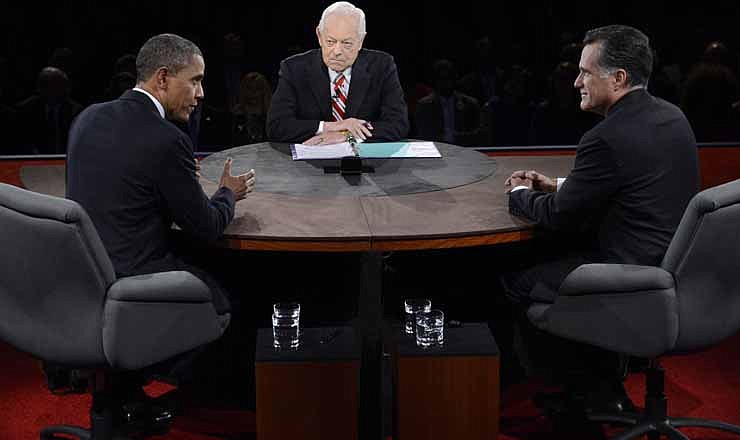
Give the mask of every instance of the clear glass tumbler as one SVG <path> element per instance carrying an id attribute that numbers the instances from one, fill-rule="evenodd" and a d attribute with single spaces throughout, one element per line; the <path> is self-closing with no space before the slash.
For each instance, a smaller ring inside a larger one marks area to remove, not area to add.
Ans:
<path id="1" fill-rule="evenodd" d="M 431 302 L 429 299 L 421 298 L 412 298 L 404 300 L 405 322 L 405 332 L 408 334 L 414 334 L 415 330 L 414 328 L 415 324 L 415 314 L 423 312 L 429 312 L 431 309 Z"/>
<path id="2" fill-rule="evenodd" d="M 416 315 L 416 342 L 418 346 L 427 347 L 443 345 L 444 341 L 444 313 L 440 310 L 436 309 L 428 312 L 423 312 Z"/>
<path id="3" fill-rule="evenodd" d="M 300 304 L 296 302 L 282 302 L 273 304 L 272 326 L 273 324 L 273 347 L 283 350 L 293 350 L 299 348 L 300 338 Z"/>

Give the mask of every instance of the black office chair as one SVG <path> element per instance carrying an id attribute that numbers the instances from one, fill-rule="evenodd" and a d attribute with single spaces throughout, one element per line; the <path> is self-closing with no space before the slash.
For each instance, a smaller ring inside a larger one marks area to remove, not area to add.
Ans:
<path id="1" fill-rule="evenodd" d="M 0 338 L 16 348 L 50 364 L 95 371 L 90 430 L 65 425 L 46 427 L 41 434 L 41 439 L 56 439 L 58 434 L 71 435 L 81 439 L 108 440 L 119 434 L 114 417 L 116 401 L 112 396 L 112 379 L 122 371 L 139 371 L 194 349 L 219 338 L 229 324 L 230 314 L 217 315 L 211 301 L 211 292 L 205 284 L 190 273 L 179 271 L 157 273 L 116 279 L 112 265 L 93 224 L 81 206 L 73 201 L 32 192 L 0 183 L 0 294 Z"/>
<path id="2" fill-rule="evenodd" d="M 664 387 L 664 373 L 658 361 L 659 356 L 699 351 L 717 344 L 740 330 L 740 180 L 701 191 L 692 199 L 684 214 L 660 267 L 617 264 L 589 264 L 578 267 L 564 281 L 554 304 L 535 304 L 528 309 L 528 317 L 535 326 L 549 333 L 623 354 L 648 359 L 645 410 L 639 418 L 613 414 L 592 414 L 589 419 L 601 422 L 618 422 L 634 425 L 614 439 L 632 439 L 647 433 L 650 439 L 657 439 L 662 434 L 672 439 L 688 439 L 676 428 L 687 427 L 714 428 L 740 434 L 740 427 L 719 421 L 668 417 Z"/>

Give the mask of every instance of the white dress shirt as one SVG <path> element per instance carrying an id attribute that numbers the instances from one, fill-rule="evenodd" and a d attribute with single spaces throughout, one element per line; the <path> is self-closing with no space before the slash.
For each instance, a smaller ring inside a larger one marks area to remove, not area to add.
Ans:
<path id="1" fill-rule="evenodd" d="M 153 102 L 162 118 L 165 118 L 165 113 L 164 108 L 160 102 L 151 94 L 145 90 L 137 87 L 134 87 L 132 90 L 142 93 L 149 97 Z"/>

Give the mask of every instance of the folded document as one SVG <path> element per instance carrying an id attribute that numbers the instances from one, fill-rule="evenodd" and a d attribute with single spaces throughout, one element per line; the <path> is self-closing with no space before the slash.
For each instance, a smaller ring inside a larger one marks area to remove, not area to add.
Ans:
<path id="1" fill-rule="evenodd" d="M 336 144 L 313 146 L 298 144 L 291 145 L 292 160 L 333 159 L 356 155 L 362 158 L 440 158 L 441 155 L 433 142 L 399 142 L 377 143 L 366 143 L 356 144 L 353 149 L 351 144 L 346 142 Z"/>

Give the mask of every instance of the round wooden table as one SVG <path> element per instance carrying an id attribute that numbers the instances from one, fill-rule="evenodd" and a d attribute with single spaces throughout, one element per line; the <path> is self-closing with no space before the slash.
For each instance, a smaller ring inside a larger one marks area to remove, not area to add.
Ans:
<path id="1" fill-rule="evenodd" d="M 306 164 L 293 160 L 285 144 L 262 143 L 239 147 L 210 155 L 202 161 L 202 184 L 207 193 L 215 192 L 224 160 L 228 156 L 234 159 L 233 173 L 247 172 L 250 167 L 255 169 L 257 182 L 254 191 L 243 201 L 238 203 L 234 220 L 226 229 L 222 245 L 236 249 L 302 251 L 369 251 L 414 250 L 474 246 L 524 240 L 532 237 L 531 223 L 510 214 L 504 181 L 514 171 L 520 169 L 535 169 L 549 176 L 566 176 L 572 165 L 574 158 L 566 156 L 489 157 L 474 150 L 438 143 L 438 148 L 444 157 L 437 159 L 388 159 L 375 168 L 378 174 L 385 168 L 398 167 L 398 161 L 410 163 L 413 175 L 414 162 L 418 164 L 435 160 L 438 165 L 426 176 L 436 173 L 442 177 L 453 171 L 447 159 L 452 153 L 469 161 L 491 162 L 493 171 L 485 177 L 467 183 L 440 189 L 431 184 L 428 190 L 402 194 L 346 194 L 354 183 L 349 179 L 341 186 L 343 178 L 337 175 L 290 173 Z M 292 177 L 300 178 L 300 185 L 329 186 L 335 189 L 335 194 L 317 191 L 318 195 L 308 195 L 302 190 L 290 193 Z M 375 176 L 363 174 L 362 179 L 373 180 Z M 269 188 L 264 188 L 262 181 L 270 182 Z"/>

